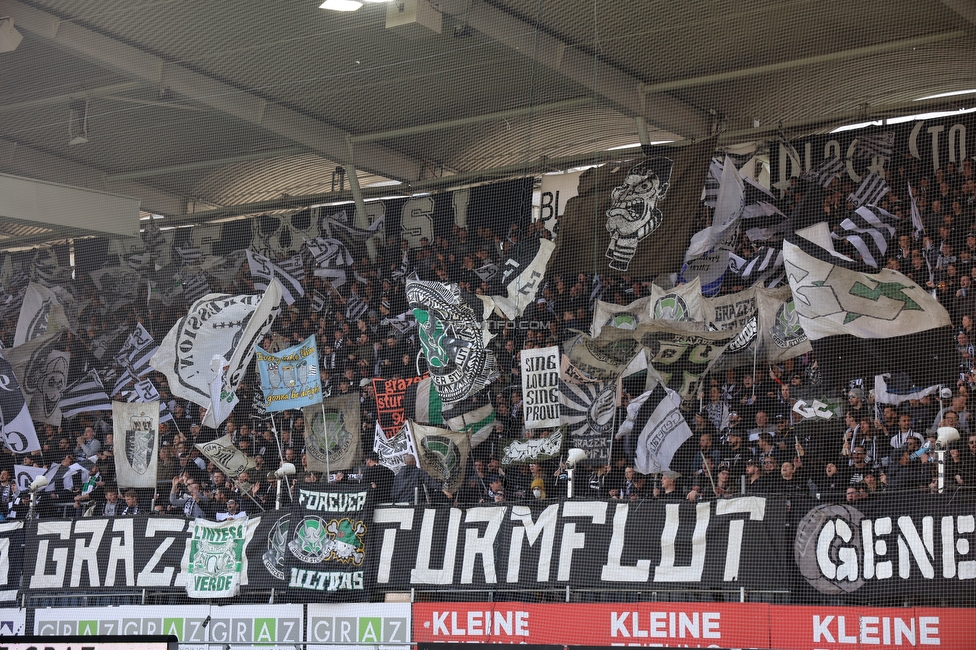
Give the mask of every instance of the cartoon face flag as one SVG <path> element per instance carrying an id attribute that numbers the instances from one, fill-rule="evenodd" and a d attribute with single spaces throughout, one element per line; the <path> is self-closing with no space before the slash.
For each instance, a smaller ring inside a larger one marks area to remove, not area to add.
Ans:
<path id="1" fill-rule="evenodd" d="M 584 173 L 580 178 L 578 195 L 567 202 L 548 273 L 574 274 L 582 270 L 618 275 L 649 276 L 675 271 L 680 268 L 691 237 L 694 220 L 716 139 L 710 138 L 685 147 L 645 147 L 645 159 L 623 164 L 611 163 Z"/>
<path id="2" fill-rule="evenodd" d="M 256 345 L 256 363 L 265 397 L 265 407 L 268 412 L 274 412 L 316 404 L 322 401 L 321 381 L 318 371 L 318 359 L 315 335 L 296 345 L 272 354 Z"/>
<path id="3" fill-rule="evenodd" d="M 216 354 L 227 360 L 226 385 L 234 389 L 238 386 L 255 351 L 255 345 L 268 331 L 280 311 L 281 286 L 273 280 L 264 294 L 234 296 L 222 294 L 209 294 L 193 304 L 186 315 L 174 325 L 151 360 L 151 365 L 166 375 L 171 391 L 175 397 L 186 399 L 206 408 L 211 406 L 210 384 L 213 379 L 211 361 Z"/>
<path id="4" fill-rule="evenodd" d="M 57 331 L 39 336 L 19 346 L 7 350 L 4 354 L 19 382 L 31 416 L 35 420 L 60 427 L 62 416 L 59 404 L 67 386 L 68 368 L 70 355 L 60 349 L 61 332 Z"/>
<path id="5" fill-rule="evenodd" d="M 486 347 L 491 337 L 483 326 L 482 317 L 465 301 L 457 284 L 409 280 L 406 284 L 406 295 L 417 321 L 421 345 L 428 364 L 433 382 L 443 402 L 448 403 L 458 402 L 484 389 L 499 376 L 497 361 L 493 352 Z"/>
<path id="6" fill-rule="evenodd" d="M 14 374 L 10 365 L 4 357 L 0 355 L 0 431 L 2 435 L 4 445 L 12 452 L 18 454 L 37 450 L 41 448 L 35 429 L 17 379 Z"/>
<path id="7" fill-rule="evenodd" d="M 115 434 L 115 451 L 114 458 L 118 485 L 123 487 L 142 488 L 155 487 L 157 479 L 159 402 L 139 403 L 112 402 L 113 430 Z"/>
<path id="8" fill-rule="evenodd" d="M 360 405 L 358 393 L 327 398 L 319 405 L 304 407 L 303 412 L 306 423 L 306 460 L 309 471 L 318 472 L 346 470 L 356 466 L 360 461 Z"/>

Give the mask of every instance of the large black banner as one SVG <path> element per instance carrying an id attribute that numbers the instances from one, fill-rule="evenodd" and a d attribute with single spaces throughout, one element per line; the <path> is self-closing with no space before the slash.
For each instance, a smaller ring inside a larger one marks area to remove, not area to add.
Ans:
<path id="1" fill-rule="evenodd" d="M 976 493 L 951 490 L 943 495 L 908 493 L 850 503 L 821 505 L 808 510 L 796 526 L 792 565 L 801 577 L 796 583 L 795 593 L 801 601 L 821 600 L 826 596 L 851 603 L 945 602 L 972 605 L 976 584 Z"/>
<path id="2" fill-rule="evenodd" d="M 369 519 L 363 515 L 369 510 L 367 485 L 358 483 L 338 483 L 318 489 L 308 489 L 297 485 L 283 551 L 286 586 L 296 592 L 304 592 L 303 600 L 314 594 L 315 600 L 350 601 L 361 601 L 370 599 L 366 581 L 367 557 L 366 541 L 370 526 Z"/>
<path id="3" fill-rule="evenodd" d="M 766 571 L 769 566 L 784 567 L 790 563 L 791 545 L 785 525 L 786 501 L 781 498 L 747 497 L 698 503 L 651 500 L 640 502 L 569 501 L 518 506 L 496 505 L 466 509 L 377 508 L 367 550 L 377 558 L 376 589 L 402 591 L 412 588 L 452 588 L 456 590 L 532 589 L 557 587 L 619 589 L 752 587 L 775 588 L 781 586 L 780 571 Z"/>
<path id="4" fill-rule="evenodd" d="M 964 158 L 976 154 L 976 114 L 971 113 L 929 120 L 920 120 L 890 125 L 868 127 L 795 139 L 791 141 L 805 170 L 814 168 L 825 160 L 836 157 L 847 162 L 846 174 L 841 175 L 841 179 L 848 179 L 857 185 L 868 172 L 880 172 L 880 167 L 871 158 L 853 159 L 857 139 L 869 135 L 876 136 L 885 132 L 894 132 L 894 150 L 891 160 L 884 166 L 889 182 L 894 184 L 899 191 L 905 191 L 898 185 L 899 169 L 904 166 L 906 174 L 930 177 L 934 191 L 939 190 L 935 182 L 935 171 L 952 163 L 959 169 Z M 781 145 L 774 143 L 770 145 L 770 181 L 774 189 L 784 190 L 790 186 L 789 179 L 800 174 Z"/>

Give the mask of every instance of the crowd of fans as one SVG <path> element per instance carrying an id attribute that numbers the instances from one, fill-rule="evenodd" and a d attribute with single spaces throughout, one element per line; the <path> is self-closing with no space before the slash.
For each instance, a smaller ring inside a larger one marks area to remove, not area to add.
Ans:
<path id="1" fill-rule="evenodd" d="M 658 476 L 642 476 L 632 467 L 638 431 L 614 439 L 609 458 L 589 462 L 575 472 L 575 494 L 584 498 L 700 500 L 749 493 L 772 493 L 831 501 L 878 499 L 893 491 L 935 491 L 934 434 L 939 425 L 956 427 L 962 435 L 946 456 L 946 481 L 953 486 L 976 486 L 976 428 L 970 422 L 971 391 L 976 383 L 973 319 L 976 309 L 976 197 L 971 159 L 956 169 L 951 163 L 931 179 L 899 166 L 881 205 L 904 220 L 885 263 L 932 290 L 947 308 L 957 330 L 959 377 L 948 397 L 931 396 L 894 406 L 875 402 L 868 378 L 833 378 L 828 386 L 810 353 L 773 366 L 724 369 L 707 378 L 698 401 L 685 415 L 695 435 L 677 453 L 670 471 Z M 589 331 L 595 298 L 623 305 L 650 293 L 651 279 L 625 276 L 613 284 L 588 273 L 551 277 L 519 322 L 493 322 L 500 379 L 472 400 L 494 404 L 496 417 L 492 435 L 472 452 L 462 487 L 450 492 L 410 461 L 396 476 L 377 468 L 377 456 L 366 453 L 363 467 L 323 476 L 305 469 L 305 424 L 300 411 L 281 411 L 272 423 L 254 408 L 253 394 L 261 392 L 252 371 L 240 389 L 241 402 L 219 432 L 202 427 L 203 409 L 173 397 L 162 373 L 149 375 L 174 418 L 160 425 L 158 489 L 133 491 L 115 483 L 111 413 L 85 413 L 56 426 L 37 424 L 42 450 L 24 455 L 0 451 L 0 514 L 23 517 L 27 506 L 12 479 L 15 465 L 70 466 L 85 458 L 96 464 L 45 494 L 40 516 L 125 515 L 154 512 L 222 520 L 270 509 L 289 496 L 269 474 L 286 461 L 300 467 L 291 487 L 360 479 L 387 501 L 470 504 L 557 498 L 566 495 L 569 472 L 560 460 L 503 467 L 499 461 L 502 439 L 549 435 L 547 430 L 527 431 L 522 421 L 519 351 L 560 344 L 576 331 Z M 371 451 L 377 414 L 372 378 L 411 378 L 425 371 L 415 328 L 397 316 L 409 312 L 402 286 L 408 273 L 423 279 L 457 283 L 465 290 L 486 295 L 499 290 L 483 270 L 534 238 L 554 236 L 538 221 L 496 232 L 487 224 L 474 227 L 474 235 L 456 226 L 413 248 L 391 236 L 372 263 L 361 249 L 341 286 L 315 275 L 312 260 L 306 256 L 306 296 L 284 309 L 261 346 L 276 351 L 316 335 L 323 394 L 360 394 L 363 450 Z M 189 306 L 183 301 L 169 305 L 133 303 L 107 311 L 92 283 L 80 276 L 70 286 L 76 296 L 89 301 L 76 332 L 66 334 L 64 346 L 71 355 L 69 382 L 102 365 L 90 350 L 99 334 L 121 324 L 142 324 L 158 342 Z M 237 477 L 224 476 L 194 445 L 226 434 L 254 461 L 254 468 Z M 793 407 L 798 399 L 844 396 L 833 420 L 804 423 Z M 828 191 L 822 214 L 834 228 L 854 208 L 844 198 L 855 188 L 840 179 Z M 249 293 L 255 290 L 246 263 L 231 283 L 211 282 L 214 291 Z M 911 181 L 924 231 L 914 228 L 906 183 Z M 745 259 L 753 257 L 759 245 L 742 236 L 734 252 Z M 9 348 L 16 325 L 15 316 L 0 325 L 0 340 Z M 726 294 L 746 288 L 740 278 L 730 276 L 722 289 Z M 786 214 L 801 197 L 788 190 L 781 207 Z M 319 310 L 311 298 L 316 292 L 329 298 Z M 617 421 L 622 423 L 630 394 L 625 392 Z M 707 225 L 711 211 L 703 206 L 700 225 Z"/>

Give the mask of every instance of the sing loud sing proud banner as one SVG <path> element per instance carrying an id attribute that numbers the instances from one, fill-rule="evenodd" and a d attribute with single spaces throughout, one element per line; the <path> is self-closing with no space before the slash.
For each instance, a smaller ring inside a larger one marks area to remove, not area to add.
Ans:
<path id="1" fill-rule="evenodd" d="M 524 401 L 523 407 L 525 426 L 530 429 L 555 427 L 560 425 L 559 371 L 559 347 L 552 347 L 522 350 L 520 356 L 522 387 Z"/>

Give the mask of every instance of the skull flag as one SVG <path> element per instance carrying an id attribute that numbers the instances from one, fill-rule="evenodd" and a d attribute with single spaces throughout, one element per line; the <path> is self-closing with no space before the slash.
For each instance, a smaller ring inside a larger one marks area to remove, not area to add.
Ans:
<path id="1" fill-rule="evenodd" d="M 693 224 L 716 140 L 712 137 L 684 147 L 647 147 L 644 152 L 647 157 L 643 161 L 620 164 L 611 163 L 584 173 L 580 178 L 578 195 L 568 202 L 561 222 L 555 250 L 549 264 L 550 273 L 573 274 L 582 271 L 641 277 L 679 271 L 692 234 Z"/>
<path id="2" fill-rule="evenodd" d="M 114 459 L 118 485 L 127 488 L 148 488 L 156 486 L 156 479 L 158 455 L 158 438 L 159 406 L 158 402 L 140 403 L 112 402 L 115 449 Z"/>
<path id="3" fill-rule="evenodd" d="M 308 489 L 299 482 L 294 497 L 289 530 L 284 552 L 284 577 L 290 589 L 319 592 L 318 598 L 329 601 L 353 601 L 362 602 L 367 599 L 366 568 L 367 563 L 366 540 L 368 525 L 372 518 L 367 505 L 367 493 L 365 484 L 353 483 L 334 483 L 323 489 Z"/>

